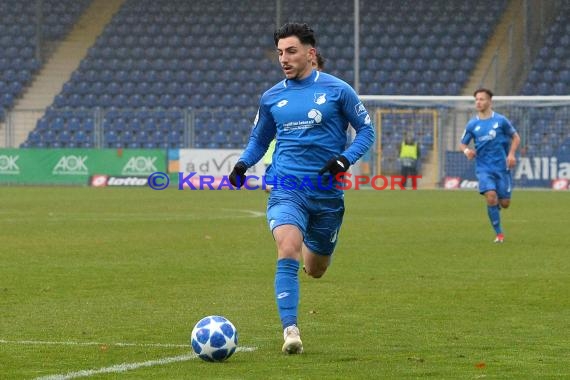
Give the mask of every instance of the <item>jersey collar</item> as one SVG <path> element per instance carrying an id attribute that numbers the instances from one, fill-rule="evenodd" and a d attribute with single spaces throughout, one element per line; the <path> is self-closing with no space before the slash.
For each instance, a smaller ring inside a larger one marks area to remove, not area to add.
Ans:
<path id="1" fill-rule="evenodd" d="M 311 74 L 308 77 L 301 80 L 293 80 L 285 79 L 283 83 L 284 87 L 295 88 L 307 87 L 318 80 L 320 76 L 320 71 L 316 70 L 313 70 Z"/>
<path id="2" fill-rule="evenodd" d="M 493 118 L 494 118 L 495 114 L 495 113 L 493 110 L 492 113 L 490 117 L 486 119 L 481 119 L 478 114 L 476 117 L 479 120 L 487 120 Z"/>

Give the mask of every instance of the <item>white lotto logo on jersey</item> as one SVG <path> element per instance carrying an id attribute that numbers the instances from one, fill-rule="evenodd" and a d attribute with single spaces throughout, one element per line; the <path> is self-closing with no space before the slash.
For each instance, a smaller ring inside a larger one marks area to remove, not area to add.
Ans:
<path id="1" fill-rule="evenodd" d="M 319 111 L 315 109 L 311 109 L 308 113 L 307 116 L 312 119 L 317 123 L 320 123 L 322 120 L 322 113 Z"/>
<path id="2" fill-rule="evenodd" d="M 281 108 L 282 107 L 283 107 L 288 104 L 288 100 L 282 100 L 277 103 L 277 107 Z"/>
<path id="3" fill-rule="evenodd" d="M 319 105 L 321 105 L 325 103 L 326 101 L 326 94 L 324 93 L 315 93 L 314 96 L 314 102 Z"/>

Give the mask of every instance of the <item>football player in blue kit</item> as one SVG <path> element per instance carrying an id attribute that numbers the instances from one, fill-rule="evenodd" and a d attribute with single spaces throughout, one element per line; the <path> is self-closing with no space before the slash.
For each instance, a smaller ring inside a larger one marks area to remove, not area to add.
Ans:
<path id="1" fill-rule="evenodd" d="M 314 278 L 323 276 L 331 261 L 331 257 L 337 243 L 344 212 L 344 198 L 342 186 L 338 186 L 337 176 L 347 171 L 373 144 L 375 137 L 375 130 L 369 114 L 353 89 L 345 82 L 329 74 L 316 70 L 313 66 L 316 56 L 316 39 L 313 31 L 307 24 L 287 23 L 274 32 L 274 40 L 285 79 L 279 82 L 262 95 L 249 142 L 230 175 L 230 182 L 238 187 L 245 182 L 247 169 L 257 163 L 263 156 L 273 138 L 277 140 L 272 162 L 265 177 L 273 185 L 267 205 L 267 220 L 277 246 L 277 260 L 274 286 L 276 303 L 283 329 L 284 343 L 281 351 L 290 354 L 299 354 L 304 351 L 297 322 L 299 299 L 299 281 L 298 276 L 301 260 L 308 275 Z M 349 124 L 356 130 L 355 138 L 348 145 L 347 134 Z"/>
<path id="2" fill-rule="evenodd" d="M 476 173 L 479 183 L 479 193 L 485 196 L 489 218 L 496 235 L 494 242 L 503 244 L 504 236 L 501 224 L 500 208 L 509 208 L 513 186 L 511 170 L 516 164 L 516 152 L 520 144 L 520 137 L 510 121 L 503 115 L 496 112 L 492 109 L 492 101 L 493 93 L 488 89 L 483 88 L 475 91 L 474 93 L 477 116 L 470 120 L 467 124 L 460 143 L 460 148 L 469 160 L 476 159 Z M 475 150 L 468 148 L 470 141 L 474 141 Z"/>

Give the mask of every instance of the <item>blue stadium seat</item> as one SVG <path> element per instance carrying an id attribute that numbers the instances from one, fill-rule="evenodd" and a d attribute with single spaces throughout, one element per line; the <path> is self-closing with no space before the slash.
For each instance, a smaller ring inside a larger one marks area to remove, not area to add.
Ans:
<path id="1" fill-rule="evenodd" d="M 141 105 L 143 106 L 152 107 L 156 107 L 159 102 L 159 96 L 152 93 L 144 95 L 143 94 L 143 99 Z"/>
<path id="2" fill-rule="evenodd" d="M 398 92 L 398 87 L 396 83 L 389 81 L 391 82 L 387 82 L 382 85 L 382 94 L 391 95 L 396 95 Z"/>
<path id="3" fill-rule="evenodd" d="M 570 89 L 569 82 L 557 82 L 552 86 L 552 90 L 554 95 L 561 95 L 559 96 L 567 95 L 570 93 Z"/>
<path id="4" fill-rule="evenodd" d="M 537 84 L 536 89 L 537 94 L 542 95 L 548 95 L 552 93 L 552 85 L 549 83 L 543 82 L 541 82 Z"/>
<path id="5" fill-rule="evenodd" d="M 523 86 L 522 93 L 522 95 L 531 95 L 536 94 L 537 91 L 535 86 L 530 82 L 526 82 Z"/>
<path id="6" fill-rule="evenodd" d="M 429 95 L 431 91 L 430 85 L 428 83 L 424 82 L 420 82 L 416 84 L 416 89 L 415 91 L 417 95 Z"/>
<path id="7" fill-rule="evenodd" d="M 239 95 L 238 95 L 236 99 L 235 100 L 235 105 L 239 106 L 240 107 L 249 107 L 253 105 L 257 105 L 258 100 L 257 96 L 253 99 L 249 93 L 243 93 Z"/>
<path id="8" fill-rule="evenodd" d="M 245 138 L 244 140 L 244 136 L 239 130 L 235 130 L 233 131 L 232 131 L 229 137 L 229 142 L 234 145 L 235 148 L 239 148 L 244 146 L 246 142 Z"/>
<path id="9" fill-rule="evenodd" d="M 446 91 L 446 86 L 441 82 L 436 82 L 432 84 L 432 93 L 435 95 L 445 95 Z"/>
<path id="10" fill-rule="evenodd" d="M 196 140 L 201 143 L 204 144 L 208 143 L 210 140 L 210 131 L 206 129 L 200 129 L 196 136 Z"/>
<path id="11" fill-rule="evenodd" d="M 80 118 L 74 117 L 67 121 L 67 122 L 65 126 L 68 131 L 73 133 L 77 131 L 81 128 L 81 123 L 79 119 Z"/>
<path id="12" fill-rule="evenodd" d="M 165 88 L 163 87 L 162 93 L 167 93 L 172 95 L 175 96 L 183 92 L 181 84 L 177 82 L 171 81 L 173 82 L 168 83 Z M 163 85 L 163 82 L 156 82 L 158 83 L 162 83 Z M 161 86 L 156 86 L 159 87 Z"/>
<path id="13" fill-rule="evenodd" d="M 446 93 L 445 95 L 460 95 L 461 89 L 461 85 L 457 82 L 450 82 L 447 84 Z"/>
<path id="14" fill-rule="evenodd" d="M 37 130 L 33 130 L 29 133 L 28 138 L 26 141 L 31 145 L 29 146 L 34 146 L 41 141 L 42 138 L 39 131 Z"/>
<path id="15" fill-rule="evenodd" d="M 175 144 L 179 144 L 183 141 L 181 141 L 182 136 L 175 130 L 173 130 L 169 132 L 167 136 L 167 141 L 170 145 L 171 146 L 176 147 L 177 145 Z"/>
<path id="16" fill-rule="evenodd" d="M 181 108 L 185 108 L 190 106 L 191 104 L 190 97 L 187 95 L 183 93 L 179 93 L 179 94 L 175 96 L 174 101 L 169 105 L 173 105 Z"/>
<path id="17" fill-rule="evenodd" d="M 401 82 L 399 88 L 399 92 L 404 95 L 414 95 L 415 93 L 415 87 L 412 83 L 405 81 L 407 82 Z"/>
<path id="18" fill-rule="evenodd" d="M 72 137 L 71 133 L 67 130 L 64 130 L 60 132 L 57 137 L 58 141 L 65 147 L 70 142 Z"/>
<path id="19" fill-rule="evenodd" d="M 51 129 L 46 129 L 48 130 L 43 131 L 42 136 L 42 141 L 47 144 L 51 144 L 55 141 L 57 136 L 55 132 Z"/>
<path id="20" fill-rule="evenodd" d="M 212 141 L 216 143 L 217 144 L 222 145 L 228 142 L 229 142 L 228 137 L 226 133 L 222 131 L 217 131 L 212 137 Z"/>
<path id="21" fill-rule="evenodd" d="M 409 70 L 409 71 L 405 73 L 404 78 L 407 82 L 414 83 L 416 83 L 420 81 L 422 77 L 420 73 L 418 71 L 414 70 Z"/>
<path id="22" fill-rule="evenodd" d="M 135 133 L 138 131 L 143 129 L 143 122 L 140 118 L 136 117 L 131 117 L 133 118 L 128 119 L 127 126 L 125 130 L 123 131 L 133 133 Z"/>
<path id="23" fill-rule="evenodd" d="M 117 142 L 118 140 L 117 134 L 116 132 L 112 130 L 107 130 L 103 135 L 103 145 L 107 147 L 108 148 L 113 148 Z"/>
<path id="24" fill-rule="evenodd" d="M 54 105 L 57 107 L 65 107 L 67 104 L 67 96 L 62 93 L 59 94 L 54 97 Z"/>

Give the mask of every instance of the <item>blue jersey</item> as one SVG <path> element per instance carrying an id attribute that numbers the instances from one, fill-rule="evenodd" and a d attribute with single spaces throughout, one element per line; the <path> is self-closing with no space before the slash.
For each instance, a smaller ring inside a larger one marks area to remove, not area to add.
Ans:
<path id="1" fill-rule="evenodd" d="M 467 145 L 473 140 L 476 151 L 476 170 L 479 172 L 503 172 L 508 170 L 506 159 L 509 150 L 512 137 L 516 132 L 510 121 L 503 115 L 494 111 L 489 119 L 472 118 L 467 124 L 460 143 Z"/>
<path id="2" fill-rule="evenodd" d="M 277 141 L 272 164 L 267 175 L 274 179 L 293 177 L 304 180 L 310 178 L 313 183 L 318 183 L 318 173 L 328 160 L 341 154 L 347 158 L 352 166 L 374 143 L 375 131 L 369 114 L 353 89 L 345 82 L 331 75 L 314 70 L 310 76 L 302 80 L 283 80 L 264 93 L 261 98 L 258 112 L 248 144 L 240 159 L 249 167 L 253 165 L 262 158 L 271 141 L 275 136 Z M 306 186 L 298 189 L 306 192 L 309 196 L 324 197 L 337 196 L 343 192 L 335 188 L 324 191 L 316 186 Z M 347 148 L 347 130 L 350 123 L 356 132 L 356 137 Z"/>

